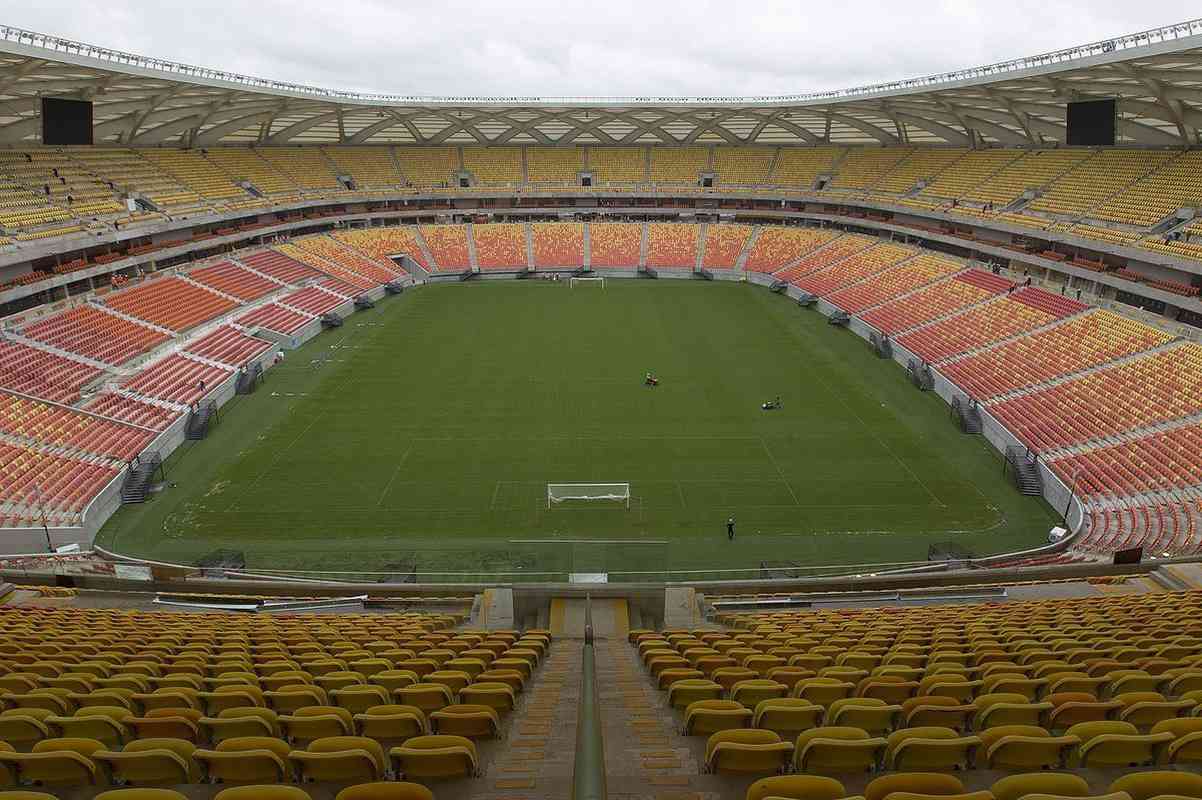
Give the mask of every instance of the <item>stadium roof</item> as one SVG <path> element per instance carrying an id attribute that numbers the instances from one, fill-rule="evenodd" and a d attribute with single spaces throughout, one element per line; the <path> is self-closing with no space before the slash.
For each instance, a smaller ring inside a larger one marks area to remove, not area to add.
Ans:
<path id="1" fill-rule="evenodd" d="M 986 142 L 1011 145 L 1063 143 L 1066 101 L 1118 97 L 1120 144 L 1161 146 L 1202 145 L 1202 19 L 988 66 L 851 89 L 783 96 L 741 97 L 438 97 L 365 94 L 278 82 L 139 56 L 0 25 L 0 145 L 38 144 L 40 95 L 93 100 L 96 142 L 129 145 L 299 144 L 303 143 L 528 144 L 875 144 L 916 143 L 968 145 L 975 136 Z"/>

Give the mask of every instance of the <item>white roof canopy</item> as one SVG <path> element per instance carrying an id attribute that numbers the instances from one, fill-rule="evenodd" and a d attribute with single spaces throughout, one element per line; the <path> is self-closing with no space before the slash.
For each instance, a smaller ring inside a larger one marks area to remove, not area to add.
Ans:
<path id="1" fill-rule="evenodd" d="M 0 144 L 14 146 L 39 144 L 41 95 L 93 101 L 96 144 L 210 146 L 220 144 L 544 144 L 726 144 L 730 145 L 915 144 L 968 145 L 974 140 L 1005 145 L 1063 144 L 1066 102 L 1113 97 L 1119 99 L 1119 144 L 1163 146 L 1202 145 L 1202 23 L 1202 19 L 1064 50 L 972 69 L 852 89 L 784 96 L 740 97 L 428 97 L 364 94 L 284 83 L 148 58 L 0 25 Z"/>

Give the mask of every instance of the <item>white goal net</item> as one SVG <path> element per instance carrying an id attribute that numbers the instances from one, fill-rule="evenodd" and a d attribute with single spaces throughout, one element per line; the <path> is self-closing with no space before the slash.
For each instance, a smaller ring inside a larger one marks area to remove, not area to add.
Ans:
<path id="1" fill-rule="evenodd" d="M 584 277 L 578 276 L 574 276 L 569 279 L 570 288 L 575 288 L 578 283 L 589 284 L 599 284 L 601 288 L 605 288 L 605 278 L 601 276 L 590 276 Z"/>
<path id="2" fill-rule="evenodd" d="M 621 503 L 629 510 L 630 504 L 630 483 L 548 483 L 547 488 L 547 507 L 566 501 L 604 501 Z"/>

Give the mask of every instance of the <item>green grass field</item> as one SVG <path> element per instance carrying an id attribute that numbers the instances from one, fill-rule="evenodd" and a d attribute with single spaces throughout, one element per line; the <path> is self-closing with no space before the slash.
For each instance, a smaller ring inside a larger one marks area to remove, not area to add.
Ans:
<path id="1" fill-rule="evenodd" d="M 781 296 L 750 285 L 697 282 L 610 280 L 606 288 L 537 282 L 491 282 L 429 286 L 384 301 L 291 354 L 256 393 L 230 402 L 207 441 L 183 445 L 166 465 L 171 485 L 144 506 L 126 506 L 103 528 L 97 543 L 128 555 L 190 563 L 221 547 L 243 551 L 252 569 L 406 572 L 416 564 L 423 580 L 475 578 L 505 571 L 555 581 L 568 572 L 609 571 L 611 580 L 661 578 L 664 570 L 744 570 L 764 563 L 851 564 L 925 559 L 929 543 L 952 540 L 982 556 L 1042 543 L 1056 515 L 1044 502 L 1023 497 L 1002 477 L 1001 460 L 982 438 L 959 435 L 936 395 L 915 391 L 898 365 L 876 359 L 863 341 Z M 547 482 L 620 482 L 632 483 L 631 509 L 607 503 L 545 505 Z M 780 394 L 784 410 L 763 413 L 759 403 Z M 728 543 L 723 525 L 730 514 L 737 519 L 737 539 Z M 640 385 L 649 369 L 662 379 L 658 389 Z M 707 577 L 753 577 L 756 573 L 726 572 Z"/>

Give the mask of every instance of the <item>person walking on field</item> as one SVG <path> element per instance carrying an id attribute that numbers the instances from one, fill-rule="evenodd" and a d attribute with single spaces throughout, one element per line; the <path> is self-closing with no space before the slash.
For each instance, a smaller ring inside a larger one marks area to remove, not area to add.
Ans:
<path id="1" fill-rule="evenodd" d="M 732 542 L 735 537 L 735 521 L 733 517 L 728 518 L 726 525 L 728 540 Z"/>

